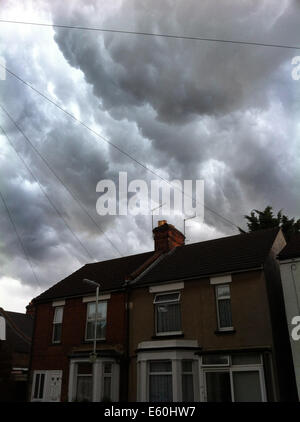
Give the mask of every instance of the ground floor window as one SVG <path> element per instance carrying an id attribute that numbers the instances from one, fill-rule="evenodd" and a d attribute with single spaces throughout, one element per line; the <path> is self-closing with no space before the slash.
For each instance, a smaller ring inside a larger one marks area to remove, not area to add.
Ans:
<path id="1" fill-rule="evenodd" d="M 191 360 L 182 360 L 181 364 L 182 368 L 182 401 L 191 402 L 195 400 L 194 391 L 194 380 L 193 361 Z"/>
<path id="2" fill-rule="evenodd" d="M 172 361 L 149 361 L 149 402 L 171 402 L 173 398 L 172 385 Z"/>
<path id="3" fill-rule="evenodd" d="M 76 389 L 75 400 L 81 402 L 83 402 L 88 401 L 88 402 L 92 401 L 93 383 L 92 364 L 83 362 L 82 363 L 78 363 L 77 368 L 77 376 Z"/>
<path id="4" fill-rule="evenodd" d="M 204 395 L 203 400 L 211 402 L 257 402 L 266 401 L 264 377 L 262 359 L 259 354 L 248 354 L 244 353 L 230 356 L 214 355 L 202 356 L 202 379 L 204 390 Z"/>
<path id="5" fill-rule="evenodd" d="M 92 364 L 87 357 L 83 359 L 72 359 L 70 363 L 69 386 L 68 397 L 70 401 L 88 402 L 115 401 L 119 401 L 119 365 L 113 360 L 99 358 Z"/>
<path id="6" fill-rule="evenodd" d="M 103 376 L 102 401 L 112 401 L 113 395 L 113 389 L 112 391 L 113 383 L 113 364 L 110 362 L 103 362 L 102 366 L 103 368 Z"/>
<path id="7" fill-rule="evenodd" d="M 167 350 L 162 348 L 157 350 L 146 350 L 138 351 L 137 358 L 137 373 L 138 377 L 137 384 L 137 401 L 166 402 L 199 401 L 199 357 L 194 354 L 197 347 L 194 341 L 183 341 L 178 344 L 183 347 L 176 350 Z M 166 346 L 172 346 L 173 341 L 166 341 Z M 152 342 L 146 342 L 148 348 L 152 348 Z M 160 341 L 160 344 L 164 345 L 165 341 Z M 176 346 L 178 341 L 174 341 Z M 186 345 L 187 350 L 183 349 Z"/>
<path id="8" fill-rule="evenodd" d="M 261 353 L 251 352 L 234 352 L 230 354 L 212 353 L 200 355 L 197 341 L 191 340 L 160 340 L 159 342 L 149 341 L 139 343 L 137 350 L 137 401 L 164 402 L 190 402 L 197 401 L 220 402 L 262 402 L 267 400 L 265 383 L 263 357 Z"/>

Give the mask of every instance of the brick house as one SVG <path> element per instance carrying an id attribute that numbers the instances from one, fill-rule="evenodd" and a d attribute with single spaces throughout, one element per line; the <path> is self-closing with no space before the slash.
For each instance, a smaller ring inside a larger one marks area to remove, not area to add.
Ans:
<path id="1" fill-rule="evenodd" d="M 32 330 L 33 328 L 33 318 L 29 313 L 25 314 L 16 312 L 11 312 L 0 308 L 0 315 L 2 330 L 2 335 L 0 338 L 0 402 L 26 401 L 27 397 L 27 388 Z"/>
<path id="2" fill-rule="evenodd" d="M 158 257 L 158 253 L 150 252 L 86 265 L 35 298 L 32 302 L 35 308 L 35 318 L 31 360 L 31 379 L 29 395 L 30 401 L 97 401 L 108 400 L 115 401 L 127 399 L 127 354 L 128 344 L 127 337 L 126 280 L 130 279 L 132 273 L 137 274 Z M 101 287 L 101 293 L 99 297 L 97 324 L 97 350 L 98 359 L 93 364 L 90 359 L 93 348 L 95 321 L 95 288 L 85 283 L 84 278 L 100 283 Z"/>
<path id="3" fill-rule="evenodd" d="M 185 245 L 183 234 L 163 219 L 153 231 L 155 248 L 152 252 L 86 265 L 33 300 L 36 309 L 32 351 L 30 399 L 34 401 L 102 401 L 274 401 L 295 400 L 296 388 L 278 264 L 275 258 L 286 243 L 280 230 L 267 230 Z M 102 283 L 97 323 L 97 359 L 92 361 L 95 315 L 95 289 L 83 282 L 85 278 Z"/>

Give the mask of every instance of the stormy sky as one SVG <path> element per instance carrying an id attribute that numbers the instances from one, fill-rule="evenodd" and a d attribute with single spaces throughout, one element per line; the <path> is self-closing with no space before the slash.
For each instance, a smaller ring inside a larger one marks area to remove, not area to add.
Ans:
<path id="1" fill-rule="evenodd" d="M 203 179 L 205 184 L 205 205 L 239 226 L 245 226 L 243 215 L 255 208 L 262 209 L 269 204 L 291 216 L 299 218 L 300 164 L 300 81 L 293 80 L 291 62 L 300 50 L 103 32 L 0 23 L 0 55 L 8 68 L 108 140 L 167 180 Z M 0 199 L 0 307 L 23 312 L 31 298 L 88 262 L 152 250 L 151 216 L 100 216 L 96 214 L 97 182 L 104 179 L 117 181 L 119 172 L 127 171 L 129 180 L 140 179 L 149 183 L 155 176 L 92 133 L 8 73 L 5 80 L 0 80 L 0 103 L 18 125 L 19 130 L 0 108 L 0 122 L 9 139 L 0 131 L 0 191 L 6 205 Z M 113 29 L 253 42 L 300 46 L 300 0 L 259 1 L 207 0 L 126 0 L 26 1 L 0 0 L 0 19 Z M 238 233 L 235 227 L 206 209 L 204 224 L 196 224 L 191 220 L 187 226 L 187 242 L 195 242 Z M 162 216 L 182 230 L 184 217 Z M 22 242 L 17 237 L 14 225 Z"/>

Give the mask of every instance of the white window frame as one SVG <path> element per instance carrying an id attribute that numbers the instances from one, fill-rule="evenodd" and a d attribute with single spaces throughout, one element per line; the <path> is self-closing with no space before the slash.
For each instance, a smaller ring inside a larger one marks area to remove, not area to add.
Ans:
<path id="1" fill-rule="evenodd" d="M 102 395 L 101 400 L 102 400 L 107 397 L 105 397 L 104 392 L 104 384 L 105 378 L 109 378 L 110 380 L 110 391 L 108 399 L 109 398 L 111 401 L 113 394 L 113 362 L 111 361 L 103 361 L 102 364 L 102 389 L 101 393 Z M 106 364 L 110 364 L 111 366 L 111 372 L 109 373 L 105 372 L 105 366 Z"/>
<path id="2" fill-rule="evenodd" d="M 46 401 L 45 400 L 45 393 L 46 381 L 47 371 L 34 371 L 32 387 L 31 401 L 40 402 Z M 43 392 L 42 397 L 38 397 L 40 396 L 40 392 L 41 384 L 40 386 L 41 380 L 41 376 L 44 375 L 44 379 Z M 37 397 L 34 397 L 35 393 L 37 378 L 39 375 L 39 379 L 38 392 Z"/>
<path id="3" fill-rule="evenodd" d="M 89 315 L 89 307 L 94 304 L 95 304 L 96 307 L 96 302 L 95 301 L 91 302 L 87 302 L 86 318 L 85 337 L 85 341 L 91 342 L 95 340 L 94 338 L 94 334 L 92 338 L 87 338 L 88 324 L 88 322 L 94 322 L 95 320 L 95 318 L 89 318 L 88 313 Z M 98 305 L 101 303 L 105 303 L 106 305 L 106 313 L 105 318 L 106 326 L 107 328 L 107 313 L 108 301 L 106 300 L 99 300 Z M 98 338 L 97 336 L 96 341 L 101 340 L 105 340 L 106 338 L 106 327 L 105 329 L 105 336 L 100 338 Z M 104 320 L 104 318 L 100 318 L 100 316 L 98 313 L 96 323 L 96 325 L 98 321 L 100 321 Z"/>
<path id="4" fill-rule="evenodd" d="M 77 394 L 78 378 L 83 377 L 87 377 L 91 378 L 92 386 L 92 400 L 93 398 L 94 380 L 93 368 L 93 364 L 92 363 L 88 361 L 89 362 L 78 362 L 76 366 L 76 371 L 75 388 L 75 395 L 74 399 L 76 400 L 77 398 Z M 83 374 L 85 373 L 79 374 L 78 371 L 78 364 L 80 363 L 89 363 L 91 367 L 91 373 L 89 373 Z"/>
<path id="5" fill-rule="evenodd" d="M 57 344 L 61 343 L 62 335 L 63 320 L 64 310 L 64 306 L 56 306 L 54 309 L 53 325 L 52 330 L 52 342 L 53 344 Z M 61 325 L 61 332 L 60 339 L 55 341 L 54 339 L 55 327 L 57 325 Z M 58 322 L 54 319 L 56 319 L 57 310 L 62 309 L 62 311 L 61 322 Z"/>
<path id="6" fill-rule="evenodd" d="M 169 291 L 167 292 L 157 293 L 154 298 L 153 302 L 154 306 L 155 318 L 155 332 L 156 336 L 159 336 L 178 335 L 182 334 L 182 326 L 181 305 L 181 292 L 175 291 Z M 174 303 L 179 303 L 180 321 L 181 330 L 176 331 L 172 331 L 158 332 L 157 325 L 157 306 L 165 304 L 170 304 Z M 176 294 L 178 295 L 178 299 L 168 300 L 164 302 L 157 302 L 156 300 L 158 296 L 167 296 L 172 294 Z"/>
<path id="7" fill-rule="evenodd" d="M 232 319 L 232 314 L 231 295 L 230 284 L 228 283 L 220 284 L 219 283 L 215 285 L 215 290 L 216 304 L 217 314 L 218 330 L 221 331 L 230 331 L 234 330 L 233 324 L 232 326 L 225 327 L 221 327 L 220 320 L 219 301 L 229 299 L 230 301 L 231 321 Z M 223 287 L 225 286 L 229 288 L 229 295 L 226 296 L 221 298 L 218 298 L 218 289 L 219 287 Z"/>
<path id="8" fill-rule="evenodd" d="M 229 373 L 230 379 L 230 386 L 231 396 L 232 402 L 235 402 L 234 392 L 233 375 L 234 372 L 258 372 L 259 374 L 260 387 L 262 402 L 267 402 L 264 372 L 262 356 L 260 354 L 260 363 L 253 364 L 239 365 L 232 365 L 231 356 L 228 356 L 230 364 L 229 366 L 215 365 L 203 365 L 203 359 L 201 356 L 200 364 L 202 368 L 200 372 L 201 396 L 201 401 L 207 401 L 207 392 L 206 377 L 206 373 L 217 372 L 224 372 Z"/>
<path id="9" fill-rule="evenodd" d="M 119 386 L 120 368 L 118 364 L 115 359 L 111 358 L 104 358 L 100 357 L 92 365 L 93 386 L 92 399 L 93 402 L 100 402 L 103 398 L 103 367 L 104 363 L 112 363 L 112 369 L 111 394 L 111 402 L 119 402 Z M 90 363 L 89 358 L 75 358 L 70 361 L 69 373 L 68 396 L 68 401 L 70 402 L 74 401 L 76 397 L 77 381 L 77 363 Z"/>
<path id="10" fill-rule="evenodd" d="M 171 361 L 172 365 L 172 384 L 173 402 L 182 402 L 182 360 L 192 360 L 193 376 L 193 382 L 194 400 L 195 402 L 200 401 L 199 382 L 199 375 L 198 371 L 199 365 L 199 359 L 194 350 L 166 350 L 158 349 L 160 350 L 150 352 L 146 351 L 138 352 L 137 359 L 137 401 L 149 402 L 150 396 L 150 381 L 149 376 L 150 362 L 156 361 Z"/>
<path id="11" fill-rule="evenodd" d="M 228 358 L 227 359 L 227 363 L 213 364 L 211 364 L 203 363 L 203 356 L 202 359 L 202 363 L 201 361 L 202 367 L 229 367 L 230 365 L 230 356 L 225 354 L 220 356 Z"/>
<path id="12" fill-rule="evenodd" d="M 183 376 L 186 375 L 191 375 L 192 377 L 193 385 L 193 389 L 194 401 L 195 399 L 195 395 L 194 386 L 195 382 L 194 380 L 195 372 L 194 367 L 196 367 L 195 362 L 194 360 L 190 359 L 182 359 L 181 362 L 181 387 L 183 384 Z M 183 363 L 184 361 L 188 361 L 192 363 L 192 369 L 189 373 L 189 371 L 184 371 L 183 368 Z M 183 393 L 181 390 L 182 396 L 182 400 L 183 398 Z"/>
<path id="13" fill-rule="evenodd" d="M 148 395 L 148 401 L 150 401 L 150 381 L 151 375 L 166 375 L 171 376 L 172 390 L 172 399 L 173 397 L 173 369 L 172 360 L 168 359 L 155 359 L 153 360 L 149 360 L 147 364 L 147 375 Z M 163 372 L 150 372 L 151 364 L 152 362 L 156 362 L 154 361 L 161 362 L 169 362 L 171 367 L 171 369 L 168 373 L 167 371 Z"/>

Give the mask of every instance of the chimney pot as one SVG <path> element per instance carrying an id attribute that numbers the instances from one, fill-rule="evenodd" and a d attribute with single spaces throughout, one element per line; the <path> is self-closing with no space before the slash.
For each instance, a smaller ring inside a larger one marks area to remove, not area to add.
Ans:
<path id="1" fill-rule="evenodd" d="M 167 220 L 161 220 L 159 221 L 158 222 L 158 226 L 163 226 L 161 225 L 167 224 Z"/>

